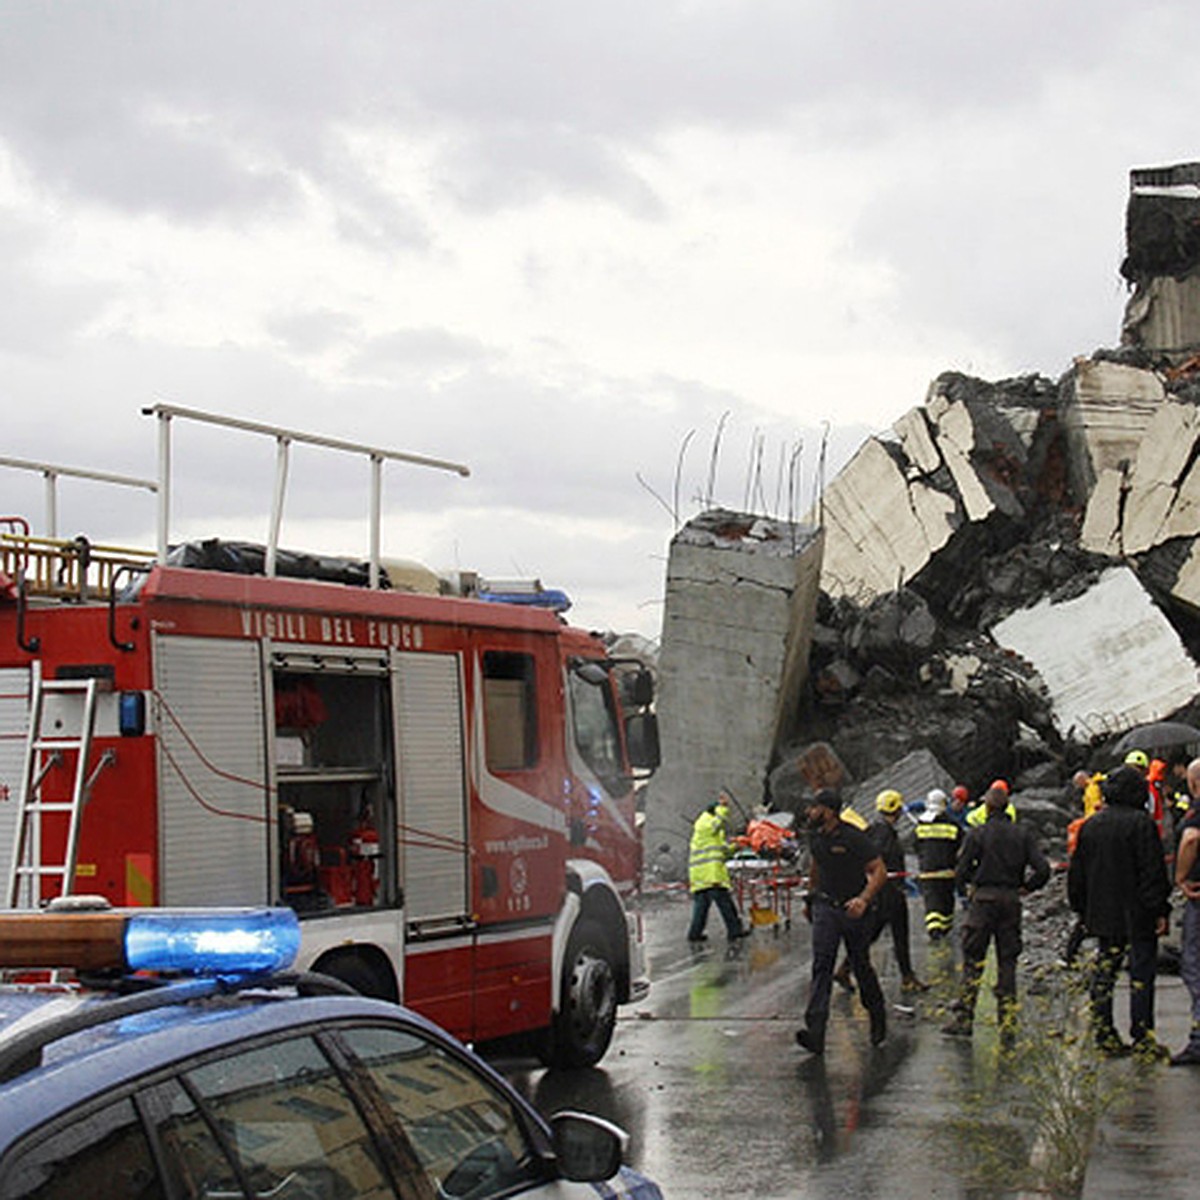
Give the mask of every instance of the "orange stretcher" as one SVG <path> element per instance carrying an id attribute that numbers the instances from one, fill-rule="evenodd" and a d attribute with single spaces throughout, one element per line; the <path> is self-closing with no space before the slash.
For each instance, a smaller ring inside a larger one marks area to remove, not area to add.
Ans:
<path id="1" fill-rule="evenodd" d="M 793 865 L 780 860 L 757 857 L 735 857 L 727 862 L 736 901 L 753 927 L 790 926 L 792 917 L 792 899 L 795 889 L 804 887 L 804 878 Z"/>

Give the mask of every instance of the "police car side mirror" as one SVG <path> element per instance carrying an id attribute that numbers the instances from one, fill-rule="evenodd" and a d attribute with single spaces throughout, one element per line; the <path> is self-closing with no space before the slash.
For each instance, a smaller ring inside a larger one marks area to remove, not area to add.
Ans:
<path id="1" fill-rule="evenodd" d="M 618 1126 L 593 1115 L 572 1111 L 562 1111 L 551 1118 L 553 1146 L 559 1172 L 566 1180 L 580 1182 L 600 1182 L 612 1178 L 620 1169 L 628 1137 Z"/>

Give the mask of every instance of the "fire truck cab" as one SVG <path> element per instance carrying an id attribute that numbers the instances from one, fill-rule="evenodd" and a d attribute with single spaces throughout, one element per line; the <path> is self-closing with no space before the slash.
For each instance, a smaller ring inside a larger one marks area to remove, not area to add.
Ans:
<path id="1" fill-rule="evenodd" d="M 290 576 L 253 574 L 253 548 L 207 543 L 202 567 L 188 566 L 186 547 L 153 562 L 86 543 L 32 537 L 16 518 L 0 529 L 0 861 L 13 907 L 36 907 L 63 893 L 96 893 L 121 906 L 289 905 L 302 923 L 299 966 L 336 976 L 368 995 L 402 1001 L 470 1043 L 530 1034 L 547 1062 L 583 1066 L 600 1060 L 611 1038 L 618 1004 L 639 999 L 648 987 L 638 918 L 625 906 L 638 884 L 641 861 L 633 779 L 658 765 L 650 675 L 641 665 L 611 661 L 600 638 L 568 626 L 531 593 L 487 598 L 422 594 L 334 581 L 328 563 L 289 565 Z"/>

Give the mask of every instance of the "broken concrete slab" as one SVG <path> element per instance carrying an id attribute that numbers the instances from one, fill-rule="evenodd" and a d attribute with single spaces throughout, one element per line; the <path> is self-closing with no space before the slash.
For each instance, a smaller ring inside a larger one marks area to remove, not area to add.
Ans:
<path id="1" fill-rule="evenodd" d="M 1121 470 L 1103 471 L 1087 507 L 1080 543 L 1100 553 L 1138 555 L 1170 539 L 1200 535 L 1200 472 L 1196 464 L 1197 442 L 1200 437 L 1200 413 L 1194 405 L 1165 400 L 1148 422 L 1132 464 Z"/>
<path id="2" fill-rule="evenodd" d="M 1121 333 L 1122 344 L 1140 347 L 1174 357 L 1183 357 L 1200 350 L 1200 275 L 1193 274 L 1180 279 L 1166 276 L 1139 282 L 1126 306 Z"/>
<path id="3" fill-rule="evenodd" d="M 811 526 L 712 509 L 689 521 L 672 540 L 668 565 L 657 699 L 663 765 L 648 785 L 647 842 L 670 847 L 670 858 L 686 842 L 694 815 L 723 788 L 732 790 L 747 808 L 763 799 L 766 772 L 783 729 L 793 729 L 796 709 L 806 681 L 820 578 L 823 535 Z"/>
<path id="4" fill-rule="evenodd" d="M 998 508 L 1011 516 L 1022 516 L 1022 507 L 1009 486 L 994 472 L 986 472 L 977 468 L 975 462 L 984 446 L 976 426 L 976 412 L 963 401 L 952 401 L 943 393 L 937 392 L 927 401 L 926 410 L 936 429 L 936 445 L 955 483 L 968 521 L 984 521 Z M 1000 447 L 994 441 L 986 446 L 993 456 Z M 1013 450 L 1019 445 L 1018 439 L 1012 438 Z M 1022 452 L 1017 459 L 1018 463 L 1025 459 Z"/>
<path id="5" fill-rule="evenodd" d="M 1080 534 L 1080 544 L 1083 549 L 1102 555 L 1115 558 L 1120 557 L 1122 540 L 1122 503 L 1126 488 L 1126 476 L 1123 470 L 1116 468 L 1107 468 L 1100 472 L 1087 504 Z"/>
<path id="6" fill-rule="evenodd" d="M 1049 597 L 1000 621 L 990 632 L 999 644 L 1023 658 L 1043 680 L 1050 699 L 1054 724 L 1061 734 L 1082 741 L 1167 717 L 1200 693 L 1200 673 L 1174 629 L 1129 567 L 1106 570 L 1083 594 L 1057 604 Z"/>
<path id="7" fill-rule="evenodd" d="M 847 595 L 867 599 L 896 589 L 912 578 L 950 539 L 959 522 L 956 498 L 919 478 L 911 479 L 905 469 L 909 464 L 900 452 L 891 453 L 878 438 L 870 438 L 826 489 L 822 499 L 821 514 L 826 533 L 822 586 L 833 595 Z"/>
<path id="8" fill-rule="evenodd" d="M 832 746 L 825 741 L 803 745 L 786 754 L 781 762 L 770 773 L 768 780 L 768 793 L 772 806 L 779 810 L 794 811 L 799 800 L 824 788 L 842 791 L 849 779 L 848 772 Z"/>
<path id="9" fill-rule="evenodd" d="M 1134 461 L 1147 426 L 1165 399 L 1166 391 L 1162 378 L 1153 371 L 1105 359 L 1079 358 L 1062 383 L 1060 417 L 1067 444 L 1072 491 L 1081 503 L 1085 503 L 1102 472 L 1109 469 L 1122 470 Z"/>
<path id="10" fill-rule="evenodd" d="M 931 789 L 940 788 L 948 794 L 957 782 L 929 749 L 919 747 L 847 791 L 844 797 L 855 810 L 869 822 L 876 816 L 875 801 L 878 793 L 886 789 L 895 789 L 901 793 L 906 803 L 924 799 Z M 911 817 L 904 822 L 911 827 Z"/>
<path id="11" fill-rule="evenodd" d="M 823 586 L 831 595 L 845 595 L 864 601 L 919 579 L 927 564 L 951 546 L 970 555 L 972 531 L 999 517 L 1018 522 L 1026 513 L 1020 490 L 1033 494 L 1026 471 L 1048 415 L 1055 417 L 1055 392 L 1051 382 L 1035 376 L 988 385 L 951 372 L 933 381 L 925 405 L 905 413 L 894 425 L 891 437 L 869 438 L 824 493 L 819 518 L 827 529 Z"/>

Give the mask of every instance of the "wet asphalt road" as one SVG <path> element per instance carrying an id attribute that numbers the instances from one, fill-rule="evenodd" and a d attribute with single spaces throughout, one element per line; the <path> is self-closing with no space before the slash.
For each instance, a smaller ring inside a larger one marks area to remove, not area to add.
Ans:
<path id="1" fill-rule="evenodd" d="M 1011 1163 L 1025 1163 L 1036 1138 L 1032 1116 L 1073 1072 L 1062 1067 L 1071 1046 L 1019 1039 L 1016 1054 L 1001 1054 L 994 1024 L 994 1002 L 985 983 L 973 1041 L 952 1040 L 939 1032 L 954 984 L 953 946 L 926 944 L 920 900 L 910 901 L 914 961 L 933 988 L 915 999 L 904 994 L 886 933 L 872 954 L 891 1008 L 889 1040 L 879 1049 L 869 1047 L 866 1015 L 853 995 L 835 988 L 827 1050 L 822 1060 L 805 1055 L 793 1042 L 806 998 L 810 964 L 808 927 L 802 918 L 761 928 L 729 948 L 718 917 L 711 915 L 706 946 L 691 950 L 683 940 L 690 903 L 683 892 L 657 892 L 642 900 L 653 984 L 648 1000 L 622 1010 L 612 1048 L 598 1068 L 550 1073 L 523 1059 L 495 1063 L 547 1115 L 564 1108 L 585 1108 L 618 1123 L 632 1135 L 628 1162 L 655 1178 L 669 1198 L 746 1197 L 790 1198 L 1015 1196 L 1025 1194 Z M 1200 1070 L 1123 1061 L 1101 1067 L 1097 1094 L 1113 1099 L 1088 1150 L 1084 1197 L 1193 1197 L 1200 1187 Z M 1176 1049 L 1187 1039 L 1188 994 L 1177 976 L 1160 976 L 1157 1000 L 1159 1038 Z M 1118 1025 L 1126 1026 L 1127 996 L 1117 993 Z M 1040 1028 L 1055 1026 L 1055 1012 L 1048 1012 Z M 1024 1006 L 1042 1003 L 1023 991 Z"/>

